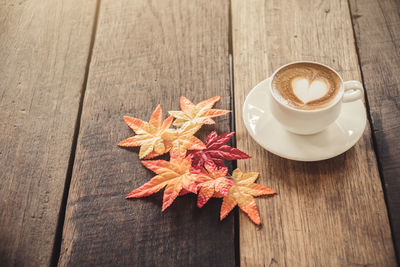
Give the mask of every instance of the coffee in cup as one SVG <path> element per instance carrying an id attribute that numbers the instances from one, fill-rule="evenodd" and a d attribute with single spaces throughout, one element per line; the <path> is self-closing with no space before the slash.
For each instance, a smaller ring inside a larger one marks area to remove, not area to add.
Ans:
<path id="1" fill-rule="evenodd" d="M 308 62 L 300 62 L 285 66 L 276 73 L 272 82 L 272 87 L 273 93 L 279 101 L 286 105 L 290 106 L 296 109 L 305 110 L 315 110 L 327 107 L 338 97 L 341 85 L 340 77 L 332 70 L 320 64 Z"/>

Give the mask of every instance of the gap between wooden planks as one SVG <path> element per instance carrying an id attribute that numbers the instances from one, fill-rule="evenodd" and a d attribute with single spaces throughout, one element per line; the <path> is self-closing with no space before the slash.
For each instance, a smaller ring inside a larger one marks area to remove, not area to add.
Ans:
<path id="1" fill-rule="evenodd" d="M 0 49 L 0 171 L 0 266 L 45 266 L 50 264 L 64 188 L 69 166 L 69 160 L 74 137 L 74 133 L 87 60 L 90 48 L 90 40 L 95 11 L 96 1 L 65 1 L 34 0 L 30 1 L 0 1 Z"/>
<path id="2" fill-rule="evenodd" d="M 279 196 L 257 200 L 264 225 L 258 229 L 244 215 L 240 213 L 240 261 L 243 266 L 258 266 L 275 264 L 279 266 L 340 266 L 347 265 L 396 266 L 388 219 L 369 128 L 356 146 L 344 154 L 329 160 L 311 163 L 303 163 L 283 159 L 267 152 L 255 143 L 247 133 L 243 124 L 241 110 L 246 95 L 257 83 L 266 78 L 280 65 L 296 60 L 314 60 L 332 66 L 342 74 L 345 80 L 354 79 L 361 80 L 354 43 L 353 33 L 347 1 L 310 1 L 306 0 L 268 1 L 254 0 L 248 1 L 232 0 L 233 51 L 237 141 L 237 147 L 245 151 L 251 151 L 253 158 L 247 161 L 238 161 L 238 167 L 247 171 L 261 171 L 259 182 L 278 190 Z"/>

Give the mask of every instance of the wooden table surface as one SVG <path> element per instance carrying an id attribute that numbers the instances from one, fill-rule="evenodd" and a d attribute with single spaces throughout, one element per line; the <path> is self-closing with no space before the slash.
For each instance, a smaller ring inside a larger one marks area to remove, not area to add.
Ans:
<path id="1" fill-rule="evenodd" d="M 210 1 L 148 0 L 78 0 L 60 1 L 42 0 L 0 1 L 0 266 L 114 266 L 397 266 L 400 243 L 400 2 L 396 0 L 222 0 Z M 216 127 L 206 127 L 198 134 L 201 138 L 215 128 L 220 132 L 237 131 L 233 145 L 252 155 L 252 159 L 232 163 L 231 169 L 237 166 L 244 170 L 261 172 L 258 182 L 279 191 L 276 197 L 256 199 L 263 223 L 259 228 L 237 209 L 223 221 L 219 222 L 220 199 L 212 199 L 202 210 L 195 207 L 195 195 L 183 196 L 161 214 L 162 193 L 134 201 L 125 200 L 125 195 L 151 178 L 154 174 L 142 167 L 135 151 L 118 148 L 117 143 L 132 134 L 121 117 L 129 115 L 147 120 L 155 106 L 161 102 L 165 110 L 176 110 L 181 94 L 196 102 L 218 95 L 222 96 L 217 108 L 233 109 L 232 115 L 216 118 Z M 352 149 L 332 159 L 309 163 L 286 160 L 263 150 L 248 134 L 241 119 L 242 105 L 249 91 L 281 65 L 296 60 L 314 60 L 333 66 L 346 80 L 355 79 L 363 82 L 366 92 L 365 101 L 369 122 L 362 138 Z"/>

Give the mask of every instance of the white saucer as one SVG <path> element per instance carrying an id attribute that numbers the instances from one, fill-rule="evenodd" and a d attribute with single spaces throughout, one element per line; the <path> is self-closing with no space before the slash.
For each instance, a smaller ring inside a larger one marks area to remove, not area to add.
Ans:
<path id="1" fill-rule="evenodd" d="M 366 124 L 366 112 L 363 104 L 361 100 L 342 104 L 342 110 L 338 119 L 326 129 L 319 133 L 312 135 L 299 135 L 291 133 L 284 129 L 276 119 L 272 115 L 269 109 L 269 96 L 268 91 L 269 84 L 264 80 L 252 89 L 246 98 L 243 108 L 243 120 L 248 131 L 254 140 L 265 149 L 281 157 L 293 160 L 304 161 L 315 161 L 322 160 L 334 157 L 350 149 L 360 138 L 363 134 Z"/>

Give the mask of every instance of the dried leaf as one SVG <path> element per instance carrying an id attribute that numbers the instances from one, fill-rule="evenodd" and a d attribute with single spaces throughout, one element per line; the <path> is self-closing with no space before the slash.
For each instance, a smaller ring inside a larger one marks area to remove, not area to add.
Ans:
<path id="1" fill-rule="evenodd" d="M 130 117 L 128 116 L 124 116 L 124 119 L 128 126 L 134 131 L 136 135 L 120 142 L 118 145 L 122 147 L 133 147 L 140 146 L 139 157 L 140 159 L 144 158 L 148 159 L 168 152 L 172 146 L 171 142 L 164 140 L 161 136 L 170 126 L 174 117 L 170 116 L 162 123 L 162 110 L 159 104 L 154 111 L 151 117 L 149 122 L 145 122 L 139 119 Z"/>
<path id="2" fill-rule="evenodd" d="M 157 175 L 148 182 L 140 187 L 134 190 L 125 197 L 128 198 L 138 198 L 148 196 L 153 194 L 165 187 L 163 199 L 162 211 L 169 207 L 180 193 L 184 190 L 194 193 L 197 193 L 197 183 L 196 185 L 197 175 L 190 173 L 191 160 L 190 156 L 185 158 L 175 153 L 171 153 L 170 161 L 158 160 L 142 161 L 143 165 L 157 174 Z"/>
<path id="3" fill-rule="evenodd" d="M 176 153 L 182 156 L 185 156 L 187 150 L 195 150 L 202 149 L 206 148 L 205 144 L 200 140 L 193 135 L 201 128 L 201 124 L 197 124 L 185 123 L 181 128 L 175 129 L 170 129 L 164 132 L 162 136 L 163 139 L 172 144 L 171 153 Z"/>
<path id="4" fill-rule="evenodd" d="M 231 180 L 228 175 L 228 171 L 226 167 L 221 168 L 217 168 L 214 166 L 206 165 L 199 176 L 198 181 L 198 188 L 200 188 L 198 195 L 197 205 L 200 209 L 212 196 L 216 195 L 224 197 L 228 196 L 228 191 L 230 187 L 235 183 Z"/>
<path id="5" fill-rule="evenodd" d="M 210 118 L 223 115 L 230 112 L 229 110 L 212 109 L 213 105 L 220 99 L 220 96 L 216 96 L 207 100 L 201 102 L 195 105 L 189 100 L 183 96 L 181 96 L 180 101 L 181 111 L 169 111 L 169 114 L 176 118 L 173 125 L 179 127 L 183 126 L 185 123 L 189 122 L 193 124 L 213 124 L 216 122 Z"/>
<path id="6" fill-rule="evenodd" d="M 240 169 L 236 169 L 230 177 L 223 161 L 250 158 L 246 153 L 226 145 L 233 136 L 234 132 L 224 134 L 220 136 L 214 131 L 208 135 L 205 144 L 193 135 L 200 129 L 203 124 L 215 124 L 212 118 L 231 112 L 227 110 L 212 109 L 213 105 L 221 98 L 217 96 L 201 102 L 196 105 L 186 98 L 182 96 L 180 100 L 181 111 L 170 111 L 170 116 L 162 122 L 162 110 L 159 104 L 154 111 L 148 123 L 139 119 L 125 116 L 124 120 L 135 133 L 134 136 L 120 142 L 119 146 L 129 147 L 140 146 L 139 158 L 151 158 L 166 153 L 170 150 L 170 161 L 161 160 L 147 161 L 142 161 L 143 165 L 157 174 L 148 182 L 128 194 L 125 198 L 138 198 L 151 195 L 165 188 L 163 199 L 162 211 L 169 207 L 178 196 L 190 193 L 198 194 L 197 205 L 201 208 L 212 197 L 223 198 L 219 219 L 223 220 L 236 205 L 247 214 L 256 225 L 261 223 L 254 196 L 277 194 L 273 189 L 254 183 L 259 173 L 242 173 Z M 176 118 L 173 124 L 180 128 L 176 129 L 169 129 L 174 117 Z"/>
<path id="7" fill-rule="evenodd" d="M 244 211 L 255 224 L 259 225 L 261 222 L 256 203 L 253 197 L 265 195 L 271 195 L 276 194 L 276 191 L 267 187 L 254 183 L 258 176 L 258 173 L 254 172 L 250 173 L 244 173 L 239 169 L 235 169 L 232 174 L 232 178 L 234 182 L 233 186 L 229 188 L 228 196 L 224 197 L 220 213 L 220 220 L 224 219 L 237 204 L 241 210 Z"/>
<path id="8" fill-rule="evenodd" d="M 193 151 L 189 151 L 187 155 L 191 155 L 193 160 L 191 172 L 199 174 L 205 164 L 214 165 L 218 168 L 225 166 L 223 160 L 233 160 L 250 158 L 250 156 L 243 152 L 238 149 L 231 147 L 225 144 L 231 139 L 234 134 L 234 132 L 227 133 L 220 136 L 218 136 L 216 131 L 212 131 L 208 136 L 205 144 L 206 148 L 202 150 Z"/>

